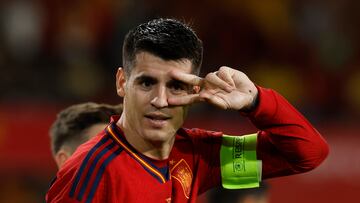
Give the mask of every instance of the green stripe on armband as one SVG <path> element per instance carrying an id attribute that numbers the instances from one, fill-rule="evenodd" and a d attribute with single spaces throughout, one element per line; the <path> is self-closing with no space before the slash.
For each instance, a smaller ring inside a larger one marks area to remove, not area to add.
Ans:
<path id="1" fill-rule="evenodd" d="M 259 187 L 259 183 L 261 180 L 261 161 L 256 159 L 256 152 L 257 134 L 248 134 L 250 135 L 238 136 L 223 135 L 221 148 L 220 151 L 221 173 L 222 179 L 222 184 L 224 188 L 229 189 L 241 189 Z"/>

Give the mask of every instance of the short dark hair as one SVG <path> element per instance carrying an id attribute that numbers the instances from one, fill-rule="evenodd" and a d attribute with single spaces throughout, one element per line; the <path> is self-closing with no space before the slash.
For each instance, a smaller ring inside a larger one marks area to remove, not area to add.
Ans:
<path id="1" fill-rule="evenodd" d="M 89 102 L 85 103 L 73 105 L 63 110 L 58 114 L 56 119 L 52 125 L 49 132 L 50 136 L 51 144 L 51 148 L 54 155 L 60 150 L 63 145 L 68 145 L 75 148 L 87 140 L 88 138 L 84 136 L 83 132 L 94 124 L 109 123 L 111 115 L 119 115 L 122 110 L 122 104 L 114 106 L 105 104 L 100 104 Z"/>
<path id="2" fill-rule="evenodd" d="M 192 65 L 192 73 L 197 75 L 199 74 L 202 61 L 203 51 L 203 46 L 201 41 L 190 27 L 191 26 L 174 19 L 168 19 L 158 18 L 142 24 L 129 31 L 124 40 L 123 49 L 123 66 L 127 75 L 130 75 L 132 66 L 134 65 L 136 54 L 143 51 L 148 52 L 165 60 L 176 60 L 187 59 L 191 61 Z"/>

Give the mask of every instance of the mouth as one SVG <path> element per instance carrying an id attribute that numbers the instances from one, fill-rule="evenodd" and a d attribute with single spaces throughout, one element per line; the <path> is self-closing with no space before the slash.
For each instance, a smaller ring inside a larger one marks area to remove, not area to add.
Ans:
<path id="1" fill-rule="evenodd" d="M 155 128 L 161 128 L 165 126 L 167 122 L 167 121 L 171 119 L 171 116 L 165 115 L 167 114 L 157 113 L 148 113 L 150 114 L 145 114 L 145 116 L 143 117 L 147 118 L 151 126 Z"/>
<path id="2" fill-rule="evenodd" d="M 148 114 L 146 114 L 145 117 L 153 120 L 169 120 L 171 117 L 164 114 L 152 113 Z"/>

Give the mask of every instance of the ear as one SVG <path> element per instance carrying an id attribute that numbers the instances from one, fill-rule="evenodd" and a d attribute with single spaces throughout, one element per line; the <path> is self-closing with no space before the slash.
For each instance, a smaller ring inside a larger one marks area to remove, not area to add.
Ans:
<path id="1" fill-rule="evenodd" d="M 196 85 L 197 86 L 193 86 L 193 92 L 197 94 L 201 91 L 201 87 Z"/>
<path id="2" fill-rule="evenodd" d="M 116 85 L 117 93 L 120 97 L 124 97 L 125 95 L 125 82 L 126 84 L 125 72 L 123 68 L 121 67 L 119 67 L 117 71 L 116 78 Z"/>
<path id="3" fill-rule="evenodd" d="M 59 168 L 63 167 L 62 166 L 71 155 L 66 151 L 63 149 L 61 149 L 56 153 L 54 158 L 56 163 L 58 167 Z"/>

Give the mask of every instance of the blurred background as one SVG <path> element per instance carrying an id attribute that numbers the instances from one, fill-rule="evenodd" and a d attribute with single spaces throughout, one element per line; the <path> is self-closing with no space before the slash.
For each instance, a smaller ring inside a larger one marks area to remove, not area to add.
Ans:
<path id="1" fill-rule="evenodd" d="M 275 203 L 324 203 L 353 202 L 359 199 L 357 194 L 360 189 L 360 41 L 360 1 L 350 0 L 221 0 L 174 1 L 146 0 L 16 0 L 8 1 L 0 1 L 0 202 L 44 202 L 44 196 L 49 185 L 56 172 L 56 165 L 52 159 L 49 144 L 48 130 L 58 111 L 71 104 L 89 101 L 116 104 L 120 102 L 115 90 L 115 74 L 122 61 L 121 56 L 122 39 L 128 30 L 140 23 L 156 17 L 175 17 L 190 23 L 204 42 L 204 59 L 201 75 L 216 70 L 223 64 L 243 71 L 259 85 L 277 90 L 304 114 L 324 136 L 330 145 L 330 155 L 320 167 L 306 174 L 269 180 L 270 202 Z M 199 127 L 236 134 L 255 132 L 252 124 L 235 112 L 225 113 L 207 105 L 194 105 L 186 125 L 188 127 Z"/>

